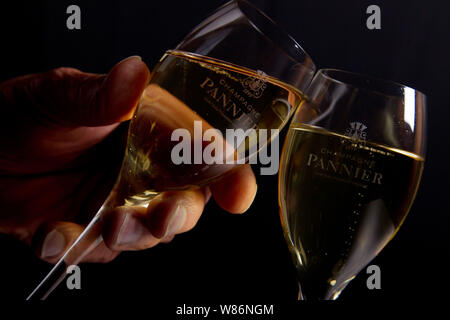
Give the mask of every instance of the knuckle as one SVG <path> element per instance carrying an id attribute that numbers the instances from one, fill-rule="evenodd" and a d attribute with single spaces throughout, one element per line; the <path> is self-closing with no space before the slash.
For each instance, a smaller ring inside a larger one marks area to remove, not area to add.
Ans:
<path id="1" fill-rule="evenodd" d="M 67 77 L 68 75 L 72 75 L 76 73 L 80 73 L 81 72 L 77 69 L 69 67 L 58 67 L 47 72 L 46 75 L 46 76 L 51 79 L 58 80 Z"/>

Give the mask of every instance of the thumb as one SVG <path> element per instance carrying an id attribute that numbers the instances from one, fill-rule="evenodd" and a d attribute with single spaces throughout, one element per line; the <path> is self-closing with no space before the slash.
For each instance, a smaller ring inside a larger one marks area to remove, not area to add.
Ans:
<path id="1" fill-rule="evenodd" d="M 62 68 L 54 69 L 48 72 L 26 76 L 8 81 L 14 93 L 14 102 L 23 105 L 28 105 L 36 116 L 56 124 L 68 126 L 103 126 L 130 119 L 133 111 L 139 99 L 142 92 L 149 81 L 150 71 L 140 57 L 132 56 L 120 62 L 112 68 L 108 75 L 85 73 L 73 68 Z M 8 87 L 8 83 L 4 83 L 3 88 Z"/>

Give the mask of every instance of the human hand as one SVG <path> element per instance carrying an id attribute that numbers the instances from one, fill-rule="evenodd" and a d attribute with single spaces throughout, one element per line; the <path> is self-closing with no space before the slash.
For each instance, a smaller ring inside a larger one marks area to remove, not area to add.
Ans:
<path id="1" fill-rule="evenodd" d="M 96 212 L 111 188 L 118 171 L 124 150 L 123 136 L 120 132 L 120 123 L 130 119 L 141 94 L 148 82 L 150 73 L 139 57 L 130 57 L 117 64 L 108 75 L 89 74 L 70 68 L 59 68 L 45 73 L 28 75 L 12 79 L 0 84 L 0 105 L 5 121 L 0 130 L 0 232 L 9 234 L 29 244 L 40 258 L 53 263 L 57 261 L 83 230 L 92 214 Z M 104 242 L 84 258 L 85 262 L 109 262 L 124 250 L 140 250 L 171 240 L 175 234 L 188 231 L 194 227 L 211 195 L 222 208 L 232 213 L 242 213 L 250 206 L 256 193 L 256 181 L 249 165 L 244 165 L 207 187 L 180 191 L 164 192 L 153 199 L 149 207 L 131 211 L 115 210 L 103 229 Z M 183 210 L 176 210 L 174 203 L 181 203 Z"/>

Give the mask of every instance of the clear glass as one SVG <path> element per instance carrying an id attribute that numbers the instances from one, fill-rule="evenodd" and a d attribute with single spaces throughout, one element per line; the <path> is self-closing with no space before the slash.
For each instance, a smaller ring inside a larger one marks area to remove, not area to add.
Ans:
<path id="1" fill-rule="evenodd" d="M 416 90 L 399 84 L 339 70 L 327 69 L 317 73 L 307 91 L 308 100 L 295 112 L 282 153 L 279 176 L 279 198 L 280 214 L 285 237 L 296 267 L 300 290 L 298 299 L 317 300 L 336 299 L 345 287 L 384 247 L 395 235 L 411 207 L 419 185 L 424 164 L 425 155 L 426 97 Z"/>
<path id="2" fill-rule="evenodd" d="M 65 276 L 67 266 L 76 264 L 103 240 L 101 234 L 103 218 L 118 208 L 122 210 L 136 206 L 146 206 L 161 191 L 201 187 L 234 168 L 246 162 L 275 138 L 276 134 L 264 135 L 262 129 L 281 129 L 296 109 L 304 100 L 303 92 L 313 77 L 315 66 L 310 58 L 295 40 L 278 28 L 270 18 L 246 1 L 236 0 L 228 3 L 218 9 L 198 26 L 173 50 L 167 51 L 153 70 L 149 86 L 145 89 L 130 124 L 126 152 L 118 179 L 108 198 L 81 235 L 28 298 L 45 299 Z M 189 136 L 192 153 L 185 158 L 175 161 L 172 152 L 184 134 Z M 195 158 L 198 145 L 203 152 L 209 146 L 205 141 L 206 134 L 223 152 L 215 152 L 213 162 Z M 246 132 L 245 138 L 239 145 L 231 144 L 224 138 L 228 129 L 241 129 Z M 223 135 L 211 138 L 214 132 L 219 132 Z M 173 136 L 177 129 L 184 129 L 177 135 Z"/>

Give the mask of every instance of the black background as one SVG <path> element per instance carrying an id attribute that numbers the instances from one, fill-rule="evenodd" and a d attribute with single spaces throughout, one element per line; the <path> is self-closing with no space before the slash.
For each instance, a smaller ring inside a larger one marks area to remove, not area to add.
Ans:
<path id="1" fill-rule="evenodd" d="M 429 103 L 428 146 L 424 176 L 413 208 L 397 236 L 373 262 L 381 267 L 381 290 L 368 290 L 366 285 L 365 269 L 343 292 L 338 303 L 355 302 L 385 303 L 407 299 L 434 301 L 449 296 L 447 292 L 450 219 L 447 204 L 449 173 L 449 136 L 448 131 L 450 80 L 450 3 L 445 1 L 399 0 L 395 1 L 335 0 L 257 0 L 253 1 L 294 37 L 312 57 L 318 68 L 333 67 L 366 74 L 403 83 L 427 94 Z M 243 216 L 228 215 L 211 200 L 195 229 L 177 237 L 170 243 L 140 252 L 126 252 L 109 264 L 82 264 L 82 290 L 69 291 L 63 285 L 50 297 L 49 301 L 84 301 L 139 300 L 137 307 L 145 309 L 150 319 L 153 310 L 159 309 L 168 318 L 175 313 L 175 306 L 184 303 L 261 303 L 280 304 L 281 310 L 296 300 L 297 288 L 294 269 L 282 235 L 277 206 L 277 177 L 257 175 L 259 188 L 255 203 Z M 172 48 L 211 11 L 225 2 L 220 0 L 184 1 L 175 0 L 167 1 L 73 1 L 15 1 L 0 6 L 1 81 L 23 74 L 45 71 L 60 66 L 71 66 L 88 72 L 105 73 L 117 62 L 131 55 L 140 55 L 151 69 L 166 49 Z M 8 236 L 0 235 L 0 306 L 8 300 L 22 301 L 49 269 L 49 265 L 36 259 L 29 248 Z M 381 7 L 382 30 L 366 29 L 366 7 L 374 3 Z M 67 30 L 66 25 L 66 9 L 72 3 L 81 7 L 81 30 Z"/>

